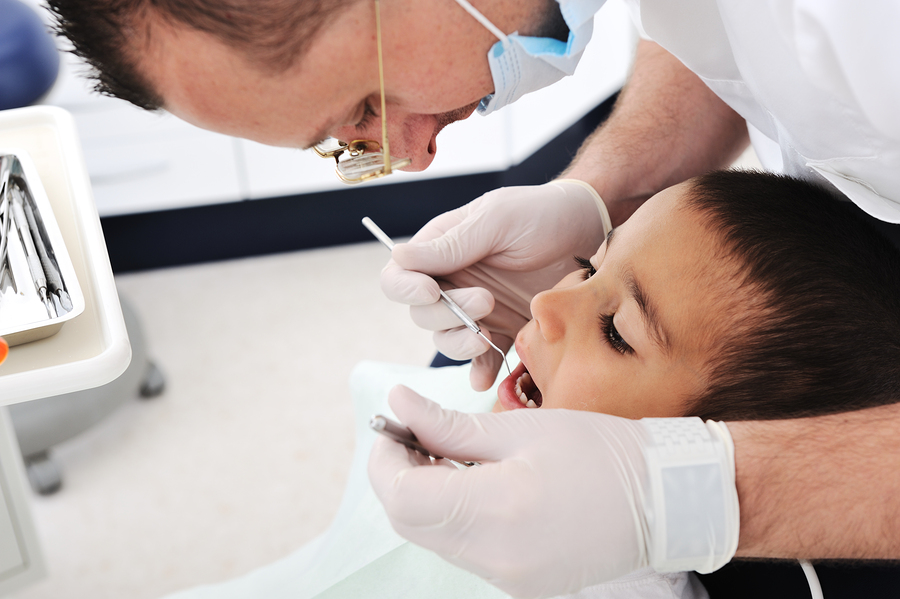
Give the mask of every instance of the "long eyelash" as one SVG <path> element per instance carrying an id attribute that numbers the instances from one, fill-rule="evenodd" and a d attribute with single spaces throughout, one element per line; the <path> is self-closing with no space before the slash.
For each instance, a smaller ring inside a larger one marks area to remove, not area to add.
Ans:
<path id="1" fill-rule="evenodd" d="M 628 354 L 633 353 L 633 349 L 621 336 L 615 326 L 613 320 L 614 314 L 600 314 L 601 329 L 606 340 L 612 348 L 622 354 Z M 582 269 L 583 279 L 587 280 L 596 274 L 596 270 L 589 260 L 578 256 L 574 256 L 575 263 Z"/>
<path id="2" fill-rule="evenodd" d="M 371 105 L 367 100 L 364 107 L 364 113 L 361 119 L 355 126 L 356 129 L 361 130 L 367 127 L 371 124 L 373 119 L 377 117 L 378 115 L 374 110 Z"/>
<path id="3" fill-rule="evenodd" d="M 620 335 L 615 326 L 613 320 L 614 314 L 602 314 L 600 317 L 601 329 L 606 340 L 612 348 L 622 354 L 631 354 L 634 350 Z"/>
<path id="4" fill-rule="evenodd" d="M 578 256 L 573 256 L 574 260 L 577 265 L 583 272 L 583 276 L 584 280 L 587 280 L 596 274 L 596 270 L 590 262 L 589 260 Z"/>

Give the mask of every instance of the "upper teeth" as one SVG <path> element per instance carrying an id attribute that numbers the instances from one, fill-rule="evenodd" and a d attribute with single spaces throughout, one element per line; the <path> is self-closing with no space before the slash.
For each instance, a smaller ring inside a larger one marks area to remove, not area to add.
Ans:
<path id="1" fill-rule="evenodd" d="M 515 390 L 516 394 L 520 402 L 528 408 L 538 408 L 537 404 L 531 399 L 528 398 L 522 389 L 522 381 L 525 380 L 530 384 L 532 381 L 530 373 L 526 372 L 516 381 Z"/>

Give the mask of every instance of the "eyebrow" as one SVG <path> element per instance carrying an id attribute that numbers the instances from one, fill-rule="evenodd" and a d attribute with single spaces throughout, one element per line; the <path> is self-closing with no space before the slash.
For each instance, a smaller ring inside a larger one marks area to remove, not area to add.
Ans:
<path id="1" fill-rule="evenodd" d="M 669 354 L 671 350 L 670 336 L 662 325 L 655 305 L 650 299 L 634 275 L 633 269 L 628 268 L 624 275 L 626 288 L 630 296 L 634 299 L 638 306 L 642 317 L 649 330 L 652 340 L 664 353 Z M 607 235 L 606 240 L 608 252 L 616 229 L 614 227 Z"/>

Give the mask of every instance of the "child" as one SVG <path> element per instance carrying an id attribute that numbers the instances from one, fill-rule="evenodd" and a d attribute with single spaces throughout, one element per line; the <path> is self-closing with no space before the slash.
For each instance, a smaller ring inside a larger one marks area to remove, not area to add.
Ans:
<path id="1" fill-rule="evenodd" d="M 515 344 L 522 363 L 501 385 L 497 410 L 543 406 L 598 411 L 626 417 L 691 416 L 721 420 L 789 418 L 870 407 L 900 400 L 900 293 L 900 254 L 825 190 L 805 182 L 758 172 L 725 171 L 712 173 L 665 190 L 644 204 L 629 221 L 613 231 L 590 261 L 578 260 L 583 269 L 566 277 L 553 289 L 536 295 L 531 304 L 533 319 L 520 331 Z"/>
<path id="2" fill-rule="evenodd" d="M 859 408 L 900 398 L 900 384 L 895 367 L 900 361 L 900 305 L 893 291 L 900 289 L 900 261 L 896 251 L 855 220 L 827 192 L 806 183 L 762 173 L 724 172 L 711 174 L 668 189 L 645 203 L 628 222 L 611 232 L 598 252 L 553 289 L 537 295 L 531 303 L 533 318 L 517 337 L 516 348 L 522 363 L 499 385 L 497 396 L 470 390 L 466 367 L 435 370 L 367 363 L 357 367 L 351 382 L 357 407 L 358 447 L 345 498 L 330 531 L 291 556 L 232 582 L 177 594 L 177 599 L 231 599 L 257 597 L 505 597 L 497 588 L 394 535 L 364 475 L 374 435 L 365 427 L 370 413 L 387 412 L 387 391 L 401 382 L 449 407 L 464 411 L 486 411 L 496 401 L 495 410 L 564 408 L 600 411 L 627 417 L 698 415 L 704 418 L 778 418 Z M 619 580 L 584 589 L 572 597 L 703 599 L 707 594 L 693 574 L 659 574 L 647 568 Z"/>

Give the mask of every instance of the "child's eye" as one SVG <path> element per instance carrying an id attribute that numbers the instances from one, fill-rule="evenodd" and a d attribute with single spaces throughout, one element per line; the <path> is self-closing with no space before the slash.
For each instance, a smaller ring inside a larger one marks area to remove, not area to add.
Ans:
<path id="1" fill-rule="evenodd" d="M 579 268 L 583 271 L 583 276 L 584 280 L 589 280 L 595 273 L 596 275 L 596 270 L 588 259 L 582 258 L 584 257 L 574 256 L 574 259 Z"/>
<path id="2" fill-rule="evenodd" d="M 374 118 L 378 116 L 370 104 L 367 99 L 364 108 L 364 112 L 362 117 L 358 123 L 356 123 L 355 128 L 358 130 L 362 130 L 368 127 L 371 123 Z"/>
<path id="3" fill-rule="evenodd" d="M 613 349 L 622 354 L 630 354 L 634 351 L 628 343 L 624 340 L 615 327 L 613 314 L 604 314 L 600 316 L 601 329 L 605 339 Z"/>

